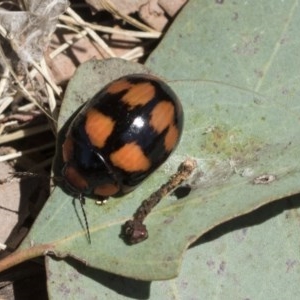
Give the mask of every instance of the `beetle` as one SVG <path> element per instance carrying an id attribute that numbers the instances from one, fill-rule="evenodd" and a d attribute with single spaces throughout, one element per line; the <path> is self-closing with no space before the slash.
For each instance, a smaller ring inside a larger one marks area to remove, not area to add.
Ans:
<path id="1" fill-rule="evenodd" d="M 73 195 L 88 196 L 100 199 L 104 199 L 111 196 L 120 196 L 128 193 L 135 189 L 138 185 L 158 168 L 169 156 L 179 143 L 182 133 L 184 116 L 182 106 L 176 95 L 165 82 L 153 75 L 139 74 L 130 74 L 122 77 L 109 83 L 84 105 L 71 122 L 63 142 L 62 149 L 63 166 L 62 173 L 66 187 Z"/>

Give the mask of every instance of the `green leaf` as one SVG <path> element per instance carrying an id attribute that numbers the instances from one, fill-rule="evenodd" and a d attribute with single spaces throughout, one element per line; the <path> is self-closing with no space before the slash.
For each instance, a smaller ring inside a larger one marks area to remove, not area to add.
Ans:
<path id="1" fill-rule="evenodd" d="M 299 294 L 300 267 L 299 250 L 300 246 L 299 233 L 299 196 L 292 199 L 277 202 L 271 205 L 267 205 L 255 212 L 225 223 L 211 231 L 201 239 L 186 253 L 179 276 L 173 280 L 149 282 L 134 280 L 115 275 L 87 267 L 75 260 L 68 260 L 66 264 L 51 258 L 47 258 L 48 279 L 48 288 L 50 299 L 98 299 L 100 294 L 102 299 L 184 299 L 254 299 L 258 300 L 273 299 L 297 299 Z M 250 226 L 255 224 L 261 224 L 258 226 Z"/>
<path id="2" fill-rule="evenodd" d="M 193 242 L 210 229 L 228 220 L 251 211 L 270 202 L 299 192 L 300 173 L 299 152 L 299 91 L 298 74 L 300 66 L 298 28 L 300 13 L 297 1 L 275 1 L 271 3 L 256 1 L 247 2 L 225 1 L 222 5 L 211 1 L 190 1 L 178 17 L 160 45 L 148 60 L 146 66 L 167 80 L 182 100 L 185 113 L 185 127 L 181 144 L 167 163 L 134 192 L 124 197 L 110 200 L 104 207 L 98 207 L 90 200 L 85 205 L 93 243 L 88 245 L 79 203 L 72 204 L 71 197 L 56 188 L 22 247 L 29 247 L 33 243 L 51 243 L 57 256 L 72 256 L 95 268 L 128 277 L 146 280 L 168 279 L 178 275 L 184 251 Z M 123 223 L 130 218 L 141 201 L 160 186 L 186 157 L 197 158 L 198 168 L 189 183 L 191 191 L 185 198 L 177 199 L 174 194 L 165 198 L 146 219 L 150 237 L 147 241 L 132 247 L 125 245 L 118 236 Z M 101 72 L 97 66 L 104 63 L 94 61 L 92 67 L 80 77 L 81 67 L 77 74 L 80 83 L 73 81 L 69 85 L 60 119 L 63 125 L 82 100 L 90 97 L 112 78 L 120 77 L 125 72 L 141 72 L 135 69 L 135 64 L 124 63 L 124 67 L 110 68 L 111 60 Z"/>

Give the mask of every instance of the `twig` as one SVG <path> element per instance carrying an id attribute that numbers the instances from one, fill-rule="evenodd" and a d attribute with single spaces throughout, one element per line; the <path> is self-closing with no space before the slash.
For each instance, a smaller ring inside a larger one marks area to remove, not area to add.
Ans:
<path id="1" fill-rule="evenodd" d="M 128 244 L 134 244 L 139 243 L 143 241 L 148 238 L 148 232 L 146 227 L 143 222 L 147 216 L 151 211 L 161 200 L 164 197 L 172 191 L 188 178 L 196 167 L 197 165 L 196 161 L 192 159 L 188 159 L 183 162 L 179 165 L 177 172 L 171 176 L 167 183 L 163 184 L 158 190 L 153 193 L 145 200 L 142 203 L 135 213 L 133 219 L 126 222 L 122 229 L 122 235 Z"/>

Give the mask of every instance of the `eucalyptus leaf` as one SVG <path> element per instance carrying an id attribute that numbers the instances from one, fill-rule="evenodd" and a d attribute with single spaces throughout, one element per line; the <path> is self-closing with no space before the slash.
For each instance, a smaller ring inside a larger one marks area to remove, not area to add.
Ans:
<path id="1" fill-rule="evenodd" d="M 225 1 L 221 4 L 213 1 L 190 1 L 182 11 L 158 47 L 148 59 L 146 67 L 166 80 L 177 93 L 184 107 L 185 121 L 183 136 L 179 146 L 168 162 L 135 191 L 124 197 L 110 200 L 102 207 L 97 207 L 93 201 L 87 200 L 85 206 L 93 243 L 88 245 L 83 219 L 79 204 L 57 187 L 36 222 L 30 234 L 21 246 L 30 247 L 31 243 L 49 243 L 54 246 L 56 256 L 71 256 L 95 268 L 127 277 L 143 280 L 157 280 L 173 278 L 178 275 L 185 250 L 202 235 L 223 222 L 252 211 L 270 202 L 299 192 L 300 172 L 299 153 L 300 149 L 299 102 L 299 69 L 300 65 L 298 27 L 300 20 L 298 1 L 282 1 L 264 2 L 255 1 Z M 127 246 L 119 237 L 122 224 L 131 217 L 140 202 L 167 180 L 186 157 L 197 159 L 198 167 L 188 183 L 191 192 L 181 199 L 174 194 L 167 197 L 159 204 L 146 220 L 150 239 L 135 246 Z M 111 67 L 115 59 L 104 63 L 95 61 L 82 65 L 69 85 L 61 112 L 60 124 L 65 124 L 70 115 L 77 109 L 79 104 L 88 99 L 106 83 L 127 73 L 143 72 L 143 68 L 136 64 L 117 61 L 119 68 Z M 186 280 L 192 280 L 195 276 L 192 271 Z"/>
<path id="2" fill-rule="evenodd" d="M 299 233 L 299 196 L 267 205 L 251 213 L 223 224 L 212 230 L 204 236 L 186 253 L 179 276 L 171 280 L 149 282 L 125 278 L 120 276 L 87 267 L 75 260 L 68 260 L 66 264 L 48 257 L 47 261 L 48 277 L 48 289 L 51 299 L 71 299 L 75 298 L 86 299 L 98 299 L 101 294 L 101 299 L 174 299 L 254 299 L 258 300 L 273 299 L 297 299 L 299 294 L 300 267 L 299 250 L 300 246 Z M 257 223 L 260 226 L 252 226 Z"/>

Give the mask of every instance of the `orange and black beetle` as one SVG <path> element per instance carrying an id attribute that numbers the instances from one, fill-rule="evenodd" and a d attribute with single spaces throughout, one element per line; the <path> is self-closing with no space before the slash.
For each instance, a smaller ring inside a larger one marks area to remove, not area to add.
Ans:
<path id="1" fill-rule="evenodd" d="M 165 161 L 178 144 L 181 136 L 183 124 L 183 110 L 180 102 L 172 90 L 161 80 L 151 75 L 138 74 L 124 76 L 108 84 L 89 101 L 84 106 L 74 118 L 67 132 L 62 149 L 64 165 L 62 173 L 68 188 L 73 194 L 84 195 L 101 198 L 126 194 L 134 189 L 147 177 Z"/>

